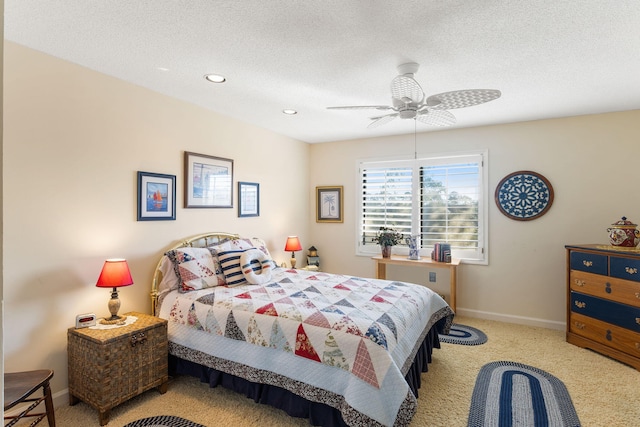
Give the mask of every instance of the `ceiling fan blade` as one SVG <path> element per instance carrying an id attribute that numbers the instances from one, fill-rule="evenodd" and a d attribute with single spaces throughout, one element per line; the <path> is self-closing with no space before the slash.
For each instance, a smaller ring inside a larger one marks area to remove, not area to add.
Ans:
<path id="1" fill-rule="evenodd" d="M 494 100 L 500 97 L 502 93 L 498 90 L 490 89 L 470 89 L 468 90 L 462 90 L 447 92 L 429 96 L 426 101 L 426 105 L 430 106 L 432 110 L 445 110 L 469 107 Z"/>
<path id="2" fill-rule="evenodd" d="M 430 110 L 421 110 L 415 118 L 422 123 L 433 126 L 439 126 L 443 127 L 452 125 L 456 123 L 456 119 L 454 115 L 448 111 L 444 110 Z"/>
<path id="3" fill-rule="evenodd" d="M 374 128 L 387 123 L 391 121 L 397 117 L 399 113 L 396 113 L 392 114 L 376 117 L 371 118 L 372 122 L 366 127 L 368 128 Z"/>
<path id="4" fill-rule="evenodd" d="M 367 106 L 339 106 L 325 107 L 328 109 L 368 109 L 387 110 L 393 110 L 394 108 L 390 106 L 386 105 L 371 105 Z"/>
<path id="5" fill-rule="evenodd" d="M 399 75 L 392 80 L 391 85 L 391 92 L 394 99 L 400 100 L 406 103 L 412 102 L 419 103 L 424 99 L 424 93 L 421 87 L 415 79 L 407 75 Z"/>

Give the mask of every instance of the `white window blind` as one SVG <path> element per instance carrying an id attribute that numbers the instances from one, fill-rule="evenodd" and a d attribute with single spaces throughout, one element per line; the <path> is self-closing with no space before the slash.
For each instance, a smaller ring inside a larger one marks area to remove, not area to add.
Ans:
<path id="1" fill-rule="evenodd" d="M 358 229 L 359 240 L 357 250 L 358 254 L 364 255 L 379 254 L 380 249 L 373 239 L 381 226 L 394 228 L 405 236 L 420 235 L 422 256 L 429 257 L 435 242 L 447 243 L 451 245 L 453 257 L 481 263 L 486 262 L 486 220 L 487 198 L 485 161 L 486 153 L 480 153 L 396 161 L 359 162 L 361 193 Z M 394 253 L 404 253 L 408 251 L 404 242 L 394 249 Z"/>
<path id="2" fill-rule="evenodd" d="M 393 228 L 410 236 L 412 228 L 412 214 L 413 206 L 412 181 L 413 171 L 411 167 L 399 165 L 397 166 L 373 165 L 361 168 L 362 190 L 361 206 L 362 210 L 362 230 L 361 234 L 363 244 L 375 245 L 372 240 L 381 226 Z"/>

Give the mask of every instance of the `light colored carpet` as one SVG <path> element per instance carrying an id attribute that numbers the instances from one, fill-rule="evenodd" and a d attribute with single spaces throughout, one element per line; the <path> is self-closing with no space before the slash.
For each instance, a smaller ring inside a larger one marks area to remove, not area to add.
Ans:
<path id="1" fill-rule="evenodd" d="M 428 373 L 424 374 L 418 402 L 418 411 L 410 427 L 445 427 L 466 426 L 471 397 L 478 372 L 486 363 L 503 360 L 518 362 L 542 369 L 562 380 L 570 393 L 579 418 L 584 426 L 628 427 L 640 425 L 640 372 L 630 367 L 593 352 L 565 343 L 565 332 L 457 316 L 455 322 L 478 328 L 488 335 L 488 342 L 482 345 L 470 346 L 443 343 L 441 349 L 436 349 Z M 113 409 L 108 427 L 119 427 L 141 418 L 157 415 L 175 415 L 209 426 L 285 427 L 290 426 L 309 426 L 308 421 L 289 417 L 282 411 L 263 405 L 220 387 L 213 389 L 193 378 L 179 377 L 171 380 L 166 394 L 161 395 L 153 389 Z M 99 426 L 97 412 L 83 402 L 73 406 L 56 407 L 56 424 L 63 427 L 78 427 Z"/>

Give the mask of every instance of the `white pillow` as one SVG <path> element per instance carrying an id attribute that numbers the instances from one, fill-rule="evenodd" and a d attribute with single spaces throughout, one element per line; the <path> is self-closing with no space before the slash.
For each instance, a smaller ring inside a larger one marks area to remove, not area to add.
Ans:
<path id="1" fill-rule="evenodd" d="M 253 248 L 243 252 L 240 257 L 240 267 L 245 279 L 251 284 L 256 285 L 266 284 L 271 278 L 272 262 L 263 251 L 257 248 Z"/>
<path id="2" fill-rule="evenodd" d="M 159 294 L 169 291 L 177 289 L 180 285 L 180 280 L 175 271 L 173 263 L 167 255 L 162 257 L 160 265 L 158 270 L 162 274 L 162 278 L 159 284 L 157 289 Z"/>

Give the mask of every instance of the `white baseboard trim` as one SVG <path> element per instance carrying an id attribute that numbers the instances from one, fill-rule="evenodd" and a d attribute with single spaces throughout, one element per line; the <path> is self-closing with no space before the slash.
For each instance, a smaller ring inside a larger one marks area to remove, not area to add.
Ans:
<path id="1" fill-rule="evenodd" d="M 508 315 L 490 312 L 458 308 L 456 314 L 463 316 L 488 320 L 500 321 L 502 322 L 520 324 L 529 326 L 533 326 L 556 330 L 565 331 L 566 329 L 566 322 L 560 322 L 543 319 L 526 317 L 522 316 Z"/>
<path id="2" fill-rule="evenodd" d="M 65 389 L 58 392 L 52 394 L 52 399 L 54 404 L 54 408 L 56 408 L 65 405 L 69 405 L 69 392 L 68 388 L 65 388 Z"/>

